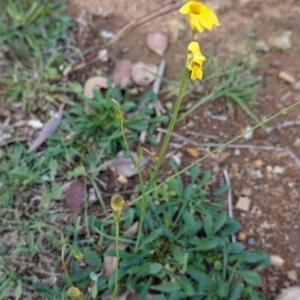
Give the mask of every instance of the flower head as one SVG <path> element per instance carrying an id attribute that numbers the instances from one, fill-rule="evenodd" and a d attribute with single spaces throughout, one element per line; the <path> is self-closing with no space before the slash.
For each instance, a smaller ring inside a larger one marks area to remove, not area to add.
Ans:
<path id="1" fill-rule="evenodd" d="M 124 198 L 120 195 L 118 194 L 116 194 L 112 196 L 111 201 L 111 207 L 113 211 L 114 212 L 120 214 L 122 210 L 126 205 Z"/>
<path id="2" fill-rule="evenodd" d="M 202 54 L 200 50 L 200 47 L 198 43 L 198 42 L 193 41 L 195 42 L 191 42 L 188 46 L 188 50 L 192 53 L 187 54 L 186 67 L 191 73 L 190 72 L 190 76 L 191 80 L 202 79 L 203 73 L 202 68 L 203 62 L 207 60 L 206 59 Z"/>
<path id="3" fill-rule="evenodd" d="M 210 30 L 216 26 L 219 26 L 220 24 L 216 15 L 213 10 L 212 10 L 203 4 L 204 3 L 194 1 L 190 1 L 184 5 L 180 8 L 179 12 L 188 16 L 191 28 L 194 31 L 198 30 L 198 31 L 202 32 L 206 29 Z"/>
<path id="4" fill-rule="evenodd" d="M 78 288 L 74 287 L 70 287 L 66 292 L 66 295 L 71 298 L 75 300 L 79 300 L 82 299 L 83 296 L 81 292 Z"/>

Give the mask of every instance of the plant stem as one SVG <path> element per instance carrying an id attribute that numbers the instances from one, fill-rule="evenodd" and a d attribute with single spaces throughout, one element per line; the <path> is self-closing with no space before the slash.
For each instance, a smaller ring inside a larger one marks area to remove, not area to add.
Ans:
<path id="1" fill-rule="evenodd" d="M 142 193 L 141 198 L 142 196 L 141 203 L 141 216 L 139 221 L 139 225 L 136 243 L 134 252 L 136 253 L 138 249 L 138 248 L 142 233 L 143 225 L 145 217 L 146 210 L 147 204 L 145 194 L 146 196 L 145 189 L 145 185 L 143 177 L 141 172 L 140 163 L 141 157 L 139 157 L 138 160 L 138 174 L 142 190 Z"/>
<path id="2" fill-rule="evenodd" d="M 62 247 L 61 257 L 62 263 L 66 278 L 68 282 L 71 287 L 75 287 L 74 286 L 69 275 L 66 265 L 64 258 L 64 253 L 67 246 L 68 248 L 69 244 L 64 244 L 63 249 Z"/>
<path id="3" fill-rule="evenodd" d="M 174 127 L 176 123 L 177 117 L 183 97 L 187 87 L 189 80 L 188 78 L 186 69 L 184 69 L 181 79 L 180 88 L 179 93 L 176 100 L 173 112 L 163 143 L 162 148 L 161 148 L 153 176 L 156 176 L 159 169 L 162 163 L 163 158 L 164 158 L 171 135 L 174 129 Z"/>
<path id="4" fill-rule="evenodd" d="M 116 243 L 116 259 L 115 276 L 115 280 L 114 287 L 113 296 L 112 300 L 113 300 L 117 299 L 118 289 L 118 278 L 119 260 L 119 219 L 116 215 L 115 217 L 116 225 L 116 240 L 115 245 Z"/>

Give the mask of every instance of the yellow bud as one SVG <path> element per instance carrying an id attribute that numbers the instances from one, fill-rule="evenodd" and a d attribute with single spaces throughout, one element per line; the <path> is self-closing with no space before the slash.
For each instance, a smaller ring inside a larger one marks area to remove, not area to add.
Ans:
<path id="1" fill-rule="evenodd" d="M 69 246 L 70 248 L 72 253 L 75 258 L 75 259 L 79 260 L 83 259 L 84 255 L 78 250 L 72 246 L 70 244 Z"/>
<path id="2" fill-rule="evenodd" d="M 118 194 L 116 194 L 112 196 L 111 201 L 111 207 L 113 211 L 113 212 L 120 213 L 122 210 L 126 205 L 124 198 L 120 195 Z"/>
<path id="3" fill-rule="evenodd" d="M 78 300 L 82 299 L 82 295 L 83 296 L 81 292 L 78 288 L 74 287 L 71 287 L 67 290 L 66 295 L 69 297 L 73 299 Z"/>

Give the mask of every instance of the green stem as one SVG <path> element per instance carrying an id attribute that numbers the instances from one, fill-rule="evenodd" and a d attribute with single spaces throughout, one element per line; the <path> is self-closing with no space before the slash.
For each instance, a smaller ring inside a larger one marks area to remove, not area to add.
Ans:
<path id="1" fill-rule="evenodd" d="M 180 88 L 178 96 L 175 103 L 174 109 L 168 128 L 167 132 L 164 139 L 163 144 L 158 157 L 157 162 L 154 173 L 154 176 L 156 176 L 159 169 L 161 165 L 167 149 L 167 147 L 176 123 L 177 117 L 180 107 L 183 98 L 188 84 L 189 80 L 186 69 L 184 69 L 181 79 Z"/>
<path id="2" fill-rule="evenodd" d="M 70 245 L 68 244 L 64 244 L 63 249 L 62 247 L 61 258 L 63 267 L 66 277 L 67 280 L 70 286 L 74 287 L 74 286 L 69 275 L 66 265 L 64 258 L 64 254 L 66 247 L 70 247 Z"/>
<path id="3" fill-rule="evenodd" d="M 134 252 L 136 253 L 138 249 L 138 248 L 142 233 L 143 225 L 145 217 L 147 204 L 145 194 L 146 196 L 145 189 L 145 185 L 144 180 L 141 173 L 140 164 L 140 157 L 138 160 L 138 174 L 142 190 L 142 193 L 141 198 L 142 196 L 141 203 L 141 216 L 139 221 L 139 225 L 136 242 Z"/>
<path id="4" fill-rule="evenodd" d="M 117 299 L 118 289 L 118 279 L 119 261 L 119 226 L 119 220 L 116 216 L 115 218 L 116 224 L 116 243 L 115 241 L 116 247 L 116 259 L 115 276 L 115 280 L 114 287 L 113 296 L 112 300 L 113 300 Z"/>

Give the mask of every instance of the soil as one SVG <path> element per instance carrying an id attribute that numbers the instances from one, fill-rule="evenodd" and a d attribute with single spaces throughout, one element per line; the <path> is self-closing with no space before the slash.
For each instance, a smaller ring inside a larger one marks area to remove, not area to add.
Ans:
<path id="1" fill-rule="evenodd" d="M 251 249 L 264 250 L 270 254 L 280 256 L 284 261 L 283 266 L 272 266 L 262 272 L 263 282 L 262 289 L 268 299 L 274 299 L 281 289 L 290 286 L 300 286 L 300 158 L 300 107 L 298 106 L 268 123 L 270 127 L 280 125 L 287 121 L 292 121 L 291 126 L 273 129 L 268 135 L 261 129 L 254 132 L 252 138 L 239 140 L 233 145 L 249 145 L 241 150 L 238 146 L 224 150 L 204 161 L 201 168 L 213 170 L 214 177 L 225 183 L 224 170 L 227 170 L 232 188 L 233 203 L 234 207 L 240 197 L 250 198 L 250 209 L 245 211 L 234 208 L 233 216 L 242 222 L 242 232 L 237 236 Z M 263 79 L 264 84 L 256 96 L 256 104 L 250 107 L 260 119 L 266 119 L 286 107 L 300 100 L 300 64 L 298 64 L 300 49 L 300 2 L 296 0 L 281 1 L 277 0 L 228 0 L 218 1 L 205 1 L 204 3 L 217 11 L 221 26 L 210 32 L 195 35 L 201 46 L 202 53 L 226 60 L 235 53 L 240 60 L 246 59 L 248 52 L 252 60 L 259 62 L 259 68 L 255 70 L 255 75 Z M 96 62 L 76 72 L 72 77 L 79 78 L 82 82 L 100 72 L 110 76 L 117 61 L 123 58 L 158 65 L 162 59 L 147 48 L 146 41 L 147 34 L 153 32 L 165 32 L 169 38 L 169 45 L 164 57 L 167 62 L 164 76 L 177 81 L 185 62 L 185 49 L 190 39 L 190 33 L 186 19 L 175 10 L 136 28 L 113 45 L 111 59 L 107 62 Z M 256 125 L 237 105 L 232 106 L 226 98 L 203 105 L 176 126 L 175 132 L 185 138 L 185 140 L 173 137 L 167 156 L 174 155 L 181 157 L 181 168 L 189 165 L 214 148 L 207 146 L 196 146 L 195 143 L 223 143 L 239 135 L 249 126 Z M 104 43 L 100 35 L 101 30 L 116 32 L 134 19 L 146 14 L 167 1 L 124 0 L 120 6 L 120 0 L 69 0 L 68 11 L 76 18 L 84 19 L 77 33 L 78 42 L 82 48 L 88 50 L 101 49 Z M 291 46 L 280 50 L 274 44 L 274 40 L 285 33 L 290 39 Z M 207 113 L 208 109 L 218 115 L 227 113 L 227 121 L 213 119 Z M 200 100 L 187 95 L 184 100 L 184 104 L 191 105 Z M 292 78 L 291 83 L 278 77 L 280 72 L 287 72 Z M 170 98 L 161 97 L 160 101 L 165 105 L 175 101 L 175 95 Z M 198 84 L 202 90 L 202 97 L 207 91 L 205 79 Z M 112 177 L 105 172 L 100 179 L 105 182 L 110 181 Z M 261 150 L 255 146 L 272 146 L 275 150 Z M 257 41 L 263 41 L 267 48 L 259 47 Z M 177 7 L 184 2 L 174 1 L 173 8 Z M 280 147 L 291 151 L 277 151 Z M 159 151 L 149 146 L 149 151 Z M 163 83 L 161 90 L 167 88 Z M 168 169 L 166 164 L 161 170 Z M 192 146 L 198 151 L 191 151 Z"/>
<path id="2" fill-rule="evenodd" d="M 235 205 L 239 197 L 243 196 L 250 199 L 251 205 L 247 212 L 234 208 L 234 216 L 242 222 L 242 233 L 237 237 L 244 241 L 248 248 L 262 249 L 273 255 L 278 255 L 285 261 L 282 267 L 272 266 L 263 272 L 263 290 L 268 299 L 274 299 L 282 288 L 299 284 L 300 272 L 300 188 L 299 163 L 285 151 L 269 151 L 257 149 L 251 146 L 260 145 L 289 149 L 300 158 L 299 128 L 296 124 L 288 127 L 276 129 L 267 134 L 260 130 L 255 131 L 253 137 L 247 141 L 243 139 L 237 143 L 250 145 L 248 149 L 226 149 L 205 161 L 202 167 L 212 169 L 215 174 L 223 178 L 223 169 L 228 171 Z M 195 37 L 200 41 L 203 54 L 209 53 L 225 60 L 236 52 L 241 60 L 248 53 L 252 53 L 250 58 L 258 62 L 259 68 L 255 71 L 257 76 L 262 76 L 264 85 L 256 97 L 257 105 L 251 107 L 260 119 L 264 119 L 299 100 L 299 92 L 293 84 L 279 78 L 279 73 L 283 71 L 291 75 L 294 81 L 300 80 L 300 66 L 297 62 L 300 48 L 299 29 L 300 6 L 297 0 L 277 1 L 242 0 L 238 1 L 207 1 L 206 4 L 216 9 L 221 25 L 211 32 L 206 32 Z M 134 62 L 140 61 L 158 64 L 161 59 L 146 47 L 146 34 L 153 32 L 165 32 L 169 38 L 169 45 L 164 57 L 167 61 L 165 77 L 177 80 L 185 59 L 184 50 L 190 38 L 187 23 L 184 17 L 179 15 L 176 10 L 139 27 L 119 40 L 115 45 L 114 50 L 127 48 L 127 53 L 117 55 L 116 59 L 127 58 Z M 69 4 L 69 10 L 75 17 L 84 9 L 91 15 L 85 46 L 101 47 L 100 30 L 108 30 L 117 31 L 132 20 L 145 14 L 158 5 L 161 1 L 127 0 L 121 6 L 117 0 L 102 1 L 100 8 L 98 0 L 89 0 L 85 1 L 71 0 Z M 229 140 L 244 131 L 247 126 L 256 124 L 236 105 L 225 122 L 211 119 L 207 114 L 207 108 L 218 114 L 229 106 L 226 98 L 208 104 L 198 109 L 176 128 L 175 132 L 194 142 L 205 143 L 221 143 Z M 207 148 L 199 147 L 199 155 L 192 156 L 187 147 L 194 147 L 189 142 L 174 138 L 168 152 L 182 157 L 182 167 L 190 164 L 207 152 Z M 296 107 L 272 121 L 268 126 L 273 126 L 288 121 L 300 119 L 300 107 Z M 288 31 L 292 46 L 280 51 L 273 43 L 275 38 Z M 96 64 L 81 71 L 87 76 L 91 75 L 99 68 L 108 74 L 112 73 L 113 65 Z M 93 14 L 97 11 L 111 11 L 106 18 Z M 198 100 L 187 96 L 184 103 L 194 103 Z M 262 41 L 268 48 L 260 49 L 258 41 Z M 176 100 L 161 98 L 162 103 Z M 291 276 L 291 271 L 295 271 L 298 276 Z M 181 28 L 177 37 L 175 28 Z M 215 139 L 204 137 L 211 134 Z M 176 144 L 181 146 L 179 151 Z M 194 133 L 202 134 L 202 137 Z M 274 174 L 278 170 L 280 174 Z"/>

